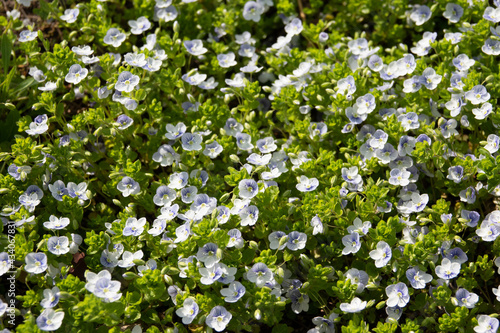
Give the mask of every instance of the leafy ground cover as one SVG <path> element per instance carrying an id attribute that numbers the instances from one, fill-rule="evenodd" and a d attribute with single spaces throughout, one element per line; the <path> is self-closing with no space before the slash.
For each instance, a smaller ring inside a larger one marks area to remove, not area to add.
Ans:
<path id="1" fill-rule="evenodd" d="M 500 93 L 500 3 L 496 1 L 375 1 L 263 0 L 255 1 L 177 0 L 41 1 L 20 0 L 2 2 L 0 100 L 0 207 L 1 211 L 0 262 L 0 306 L 1 332 L 275 332 L 498 332 L 500 307 L 500 113 L 496 104 Z"/>

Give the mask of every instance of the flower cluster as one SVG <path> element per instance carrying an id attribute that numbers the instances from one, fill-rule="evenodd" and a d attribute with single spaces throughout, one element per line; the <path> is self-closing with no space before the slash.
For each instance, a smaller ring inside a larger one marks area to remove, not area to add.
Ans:
<path id="1" fill-rule="evenodd" d="M 17 297 L 24 318 L 17 331 L 62 331 L 125 330 L 132 333 L 167 331 L 288 331 L 309 329 L 308 333 L 363 330 L 415 332 L 498 331 L 500 210 L 500 114 L 497 107 L 499 71 L 496 58 L 500 53 L 500 2 L 475 1 L 423 3 L 355 1 L 339 8 L 332 2 L 294 3 L 280 0 L 231 1 L 159 0 L 129 3 L 95 0 L 65 2 L 64 8 L 41 1 L 6 2 L 6 18 L 2 17 L 2 113 L 0 124 L 2 174 L 0 178 L 2 233 L 0 243 L 8 245 L 0 254 L 0 276 L 11 274 L 26 287 Z M 0 299 L 0 319 L 7 311 L 7 299 Z M 1 320 L 0 330 L 9 331 L 9 321 Z M 20 6 L 33 7 L 37 20 Z"/>

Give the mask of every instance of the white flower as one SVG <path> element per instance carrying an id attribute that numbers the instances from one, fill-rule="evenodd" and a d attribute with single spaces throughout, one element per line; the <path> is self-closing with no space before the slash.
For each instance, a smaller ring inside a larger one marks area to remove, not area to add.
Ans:
<path id="1" fill-rule="evenodd" d="M 81 56 L 88 56 L 92 55 L 94 51 L 93 51 L 89 45 L 84 45 L 82 46 L 76 46 L 72 47 L 72 51 L 78 55 Z"/>
<path id="2" fill-rule="evenodd" d="M 63 311 L 55 311 L 50 308 L 45 310 L 36 318 L 36 323 L 39 329 L 43 331 L 54 331 L 59 329 L 61 325 L 65 315 Z"/>
<path id="3" fill-rule="evenodd" d="M 66 236 L 56 237 L 58 236 L 53 236 L 48 239 L 47 243 L 47 247 L 49 251 L 53 254 L 58 256 L 64 254 L 68 253 L 70 249 L 69 246 L 69 241 L 67 237 Z"/>
<path id="4" fill-rule="evenodd" d="M 125 226 L 123 230 L 123 236 L 138 236 L 142 234 L 144 230 L 144 227 L 146 223 L 147 222 L 145 217 L 139 219 L 131 217 L 127 219 Z"/>
<path id="5" fill-rule="evenodd" d="M 361 246 L 359 234 L 357 232 L 353 232 L 348 235 L 347 235 L 342 238 L 342 242 L 344 246 L 344 248 L 342 252 L 343 255 L 347 255 L 351 253 L 355 253 L 358 252 Z"/>
<path id="6" fill-rule="evenodd" d="M 313 228 L 313 233 L 311 234 L 315 235 L 319 233 L 323 233 L 324 229 L 322 222 L 318 216 L 317 213 L 312 219 L 310 223 Z"/>
<path id="7" fill-rule="evenodd" d="M 123 197 L 127 197 L 130 195 L 134 195 L 139 193 L 140 191 L 140 186 L 138 182 L 137 182 L 133 179 L 130 177 L 126 176 L 122 178 L 122 179 L 117 185 L 117 189 L 122 192 Z"/>
<path id="8" fill-rule="evenodd" d="M 425 288 L 425 285 L 431 281 L 433 279 L 431 274 L 428 274 L 420 270 L 419 267 L 415 267 L 408 269 L 406 272 L 406 276 L 409 281 L 414 289 L 421 289 Z"/>
<path id="9" fill-rule="evenodd" d="M 478 326 L 474 327 L 474 331 L 478 333 L 493 333 L 497 332 L 499 325 L 499 320 L 495 318 L 491 317 L 487 315 L 480 315 L 478 318 Z"/>
<path id="10" fill-rule="evenodd" d="M 57 89 L 57 87 L 56 83 L 49 81 L 47 82 L 46 82 L 45 86 L 41 87 L 38 87 L 39 90 L 44 91 L 52 91 L 56 89 Z"/>
<path id="11" fill-rule="evenodd" d="M 221 294 L 226 302 L 233 303 L 237 302 L 245 293 L 246 289 L 240 282 L 236 281 L 235 281 L 230 284 L 228 288 L 221 289 Z"/>
<path id="12" fill-rule="evenodd" d="M 319 183 L 318 179 L 314 178 L 309 178 L 303 175 L 300 177 L 300 181 L 296 186 L 297 190 L 301 191 L 302 192 L 309 192 L 314 190 L 318 187 Z"/>
<path id="13" fill-rule="evenodd" d="M 134 260 L 138 260 L 143 258 L 143 250 L 139 250 L 134 253 L 132 253 L 128 251 L 124 251 L 123 256 L 122 254 L 122 259 L 117 262 L 118 266 L 124 268 L 129 268 L 134 266 L 135 265 Z"/>
<path id="14" fill-rule="evenodd" d="M 268 268 L 266 264 L 262 263 L 255 263 L 251 269 L 247 271 L 246 275 L 248 280 L 251 282 L 255 283 L 257 287 L 261 288 L 262 287 L 268 282 L 272 280 L 273 276 L 273 275 L 272 271 Z"/>
<path id="15" fill-rule="evenodd" d="M 201 39 L 197 39 L 193 40 L 189 40 L 185 41 L 184 42 L 183 44 L 188 53 L 195 56 L 199 56 L 207 52 L 208 51 L 207 49 L 203 47 L 203 43 Z"/>
<path id="16" fill-rule="evenodd" d="M 442 260 L 441 265 L 436 266 L 435 271 L 437 276 L 440 278 L 447 280 L 457 277 L 460 272 L 460 263 L 451 261 L 447 258 L 446 258 Z"/>
<path id="17" fill-rule="evenodd" d="M 131 28 L 131 33 L 137 35 L 138 35 L 151 28 L 151 23 L 146 17 L 142 16 L 135 20 L 129 20 L 128 23 Z"/>
<path id="18" fill-rule="evenodd" d="M 19 38 L 19 42 L 23 42 L 32 41 L 37 38 L 38 35 L 37 32 L 28 30 L 24 30 L 20 33 Z"/>
<path id="19" fill-rule="evenodd" d="M 210 327 L 216 331 L 219 332 L 223 331 L 232 318 L 232 314 L 226 310 L 223 306 L 215 306 L 210 312 L 209 314 L 206 318 L 205 323 Z"/>
<path id="20" fill-rule="evenodd" d="M 289 35 L 293 35 L 291 36 L 298 35 L 302 32 L 303 28 L 302 21 L 298 18 L 294 18 L 292 21 L 285 26 L 285 32 Z"/>
<path id="21" fill-rule="evenodd" d="M 133 75 L 130 71 L 125 71 L 121 73 L 120 74 L 115 85 L 115 89 L 121 92 L 132 92 L 139 82 L 139 78 L 137 75 Z"/>
<path id="22" fill-rule="evenodd" d="M 103 40 L 104 44 L 111 45 L 115 47 L 119 47 L 123 42 L 126 38 L 125 34 L 120 32 L 117 28 L 110 28 L 107 32 Z"/>
<path id="23" fill-rule="evenodd" d="M 342 303 L 340 304 L 340 308 L 343 312 L 352 313 L 356 313 L 361 311 L 365 309 L 367 304 L 367 302 L 362 300 L 357 297 L 356 297 L 352 299 L 351 303 Z"/>
<path id="24" fill-rule="evenodd" d="M 389 285 L 386 289 L 386 294 L 388 297 L 386 304 L 390 307 L 396 307 L 394 306 L 402 307 L 406 306 L 410 299 L 407 286 L 401 282 L 400 283 Z"/>
<path id="25" fill-rule="evenodd" d="M 487 143 L 484 148 L 489 151 L 491 155 L 492 154 L 496 153 L 499 149 L 500 143 L 500 137 L 494 134 L 490 134 L 487 138 Z"/>
<path id="26" fill-rule="evenodd" d="M 446 5 L 446 9 L 443 15 L 446 18 L 452 23 L 457 23 L 460 19 L 462 16 L 464 12 L 463 8 L 459 5 L 454 3 L 449 3 Z"/>
<path id="27" fill-rule="evenodd" d="M 176 310 L 176 313 L 180 318 L 181 316 L 182 320 L 183 324 L 188 325 L 192 323 L 192 322 L 199 312 L 199 307 L 193 298 L 187 298 L 184 300 L 183 307 L 181 308 Z"/>
<path id="28" fill-rule="evenodd" d="M 65 77 L 65 81 L 69 83 L 77 84 L 81 82 L 81 81 L 87 77 L 88 71 L 86 68 L 82 68 L 79 64 L 74 64 L 69 68 L 69 72 L 68 73 Z"/>
<path id="29" fill-rule="evenodd" d="M 67 9 L 65 10 L 63 15 L 60 16 L 60 18 L 68 23 L 74 23 L 78 17 L 79 13 L 79 9 L 77 8 L 73 8 L 75 9 Z"/>
<path id="30" fill-rule="evenodd" d="M 44 308 L 53 308 L 59 302 L 60 292 L 59 288 L 58 287 L 54 287 L 51 289 L 45 289 L 43 292 L 44 298 L 40 303 L 40 305 Z"/>
<path id="31" fill-rule="evenodd" d="M 26 264 L 24 268 L 25 271 L 29 273 L 35 274 L 39 274 L 44 272 L 48 268 L 47 263 L 47 258 L 46 254 L 42 253 L 28 253 L 25 258 L 25 262 Z"/>
<path id="32" fill-rule="evenodd" d="M 217 59 L 219 63 L 220 66 L 224 68 L 228 68 L 236 65 L 237 63 L 235 60 L 235 54 L 232 52 L 230 52 L 226 54 L 221 54 L 217 55 Z"/>
<path id="33" fill-rule="evenodd" d="M 390 247 L 387 243 L 383 241 L 379 241 L 375 250 L 371 250 L 369 254 L 371 258 L 375 260 L 375 266 L 378 268 L 385 266 L 390 260 L 392 256 L 392 251 Z"/>
<path id="34" fill-rule="evenodd" d="M 243 10 L 243 16 L 245 20 L 252 20 L 255 22 L 259 22 L 261 16 L 264 12 L 264 5 L 263 7 L 260 3 L 253 1 L 249 1 L 245 3 Z"/>

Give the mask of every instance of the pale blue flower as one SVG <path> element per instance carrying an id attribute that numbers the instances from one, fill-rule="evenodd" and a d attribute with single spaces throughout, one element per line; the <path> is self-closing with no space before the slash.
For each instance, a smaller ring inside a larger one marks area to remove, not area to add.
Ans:
<path id="1" fill-rule="evenodd" d="M 216 208 L 218 212 L 217 217 L 216 217 L 219 224 L 224 224 L 228 222 L 231 214 L 229 208 L 225 206 L 218 206 Z"/>
<path id="2" fill-rule="evenodd" d="M 244 245 L 244 240 L 243 240 L 241 232 L 237 229 L 230 229 L 227 234 L 230 238 L 226 247 L 231 248 L 229 247 L 242 248 Z"/>
<path id="3" fill-rule="evenodd" d="M 431 281 L 433 280 L 432 275 L 426 273 L 420 270 L 419 267 L 415 267 L 408 269 L 406 272 L 406 276 L 411 285 L 414 289 L 421 289 L 425 288 L 425 285 Z"/>
<path id="4" fill-rule="evenodd" d="M 42 198 L 43 198 L 43 192 L 38 186 L 34 185 L 30 185 L 26 190 L 19 198 L 19 203 L 25 207 L 29 212 L 33 212 L 34 211 L 36 206 L 40 203 Z"/>
<path id="5" fill-rule="evenodd" d="M 301 191 L 302 192 L 308 192 L 313 191 L 319 186 L 319 182 L 318 179 L 314 178 L 309 178 L 303 175 L 300 177 L 300 181 L 296 186 L 297 190 Z"/>
<path id="6" fill-rule="evenodd" d="M 181 137 L 186 131 L 186 126 L 184 123 L 180 122 L 175 125 L 175 126 L 171 124 L 166 124 L 166 129 L 167 133 L 165 135 L 166 138 L 170 140 L 176 140 L 176 139 Z"/>
<path id="7" fill-rule="evenodd" d="M 259 22 L 262 14 L 263 14 L 265 9 L 263 5 L 261 3 L 253 1 L 247 1 L 244 6 L 242 14 L 244 19 L 247 20 L 251 20 L 255 22 Z"/>
<path id="8" fill-rule="evenodd" d="M 68 73 L 65 77 L 65 81 L 69 83 L 77 84 L 81 82 L 81 81 L 87 77 L 88 71 L 86 68 L 82 68 L 79 64 L 74 64 L 69 68 L 69 72 Z"/>
<path id="9" fill-rule="evenodd" d="M 218 253 L 218 248 L 216 244 L 212 243 L 208 243 L 201 247 L 200 247 L 197 253 L 196 258 L 200 261 L 204 263 L 207 268 L 209 268 L 213 266 L 221 260 L 220 256 Z"/>
<path id="10" fill-rule="evenodd" d="M 460 200 L 463 202 L 470 203 L 468 204 L 473 204 L 476 200 L 476 190 L 474 187 L 470 186 L 468 188 L 463 190 L 459 192 Z"/>
<path id="11" fill-rule="evenodd" d="M 20 33 L 19 38 L 19 42 L 23 43 L 25 42 L 32 41 L 37 38 L 38 35 L 36 31 L 24 30 Z"/>
<path id="12" fill-rule="evenodd" d="M 445 280 L 449 280 L 454 278 L 457 277 L 460 272 L 460 263 L 456 262 L 452 262 L 452 261 L 446 258 L 442 260 L 441 265 L 436 266 L 435 272 L 438 277 L 443 279 Z"/>
<path id="13" fill-rule="evenodd" d="M 480 214 L 475 211 L 470 211 L 463 209 L 461 211 L 461 218 L 464 219 L 469 227 L 476 227 L 480 218 Z"/>
<path id="14" fill-rule="evenodd" d="M 342 303 L 340 304 L 340 308 L 343 312 L 348 313 L 356 313 L 361 311 L 365 309 L 367 304 L 367 302 L 362 300 L 357 297 L 354 297 L 350 303 Z"/>
<path id="15" fill-rule="evenodd" d="M 422 25 L 423 24 L 429 20 L 432 14 L 432 13 L 429 7 L 424 5 L 415 5 L 413 10 L 410 15 L 410 19 L 418 26 Z"/>
<path id="16" fill-rule="evenodd" d="M 154 153 L 152 157 L 153 161 L 160 163 L 160 165 L 164 167 L 172 165 L 174 162 L 178 161 L 180 157 L 170 145 L 164 144 L 158 148 L 157 152 Z"/>
<path id="17" fill-rule="evenodd" d="M 298 314 L 303 311 L 307 312 L 309 308 L 309 297 L 306 293 L 302 293 L 297 289 L 293 289 L 289 294 L 289 296 L 292 302 L 291 308 L 294 313 Z"/>
<path id="18" fill-rule="evenodd" d="M 138 35 L 142 33 L 151 28 L 151 23 L 146 17 L 142 16 L 135 20 L 129 20 L 128 23 L 131 28 L 131 33 L 133 34 Z"/>
<path id="19" fill-rule="evenodd" d="M 451 300 L 456 306 L 460 306 L 460 307 L 464 306 L 467 308 L 471 309 L 475 307 L 475 305 L 479 300 L 479 298 L 477 294 L 468 291 L 465 289 L 461 288 L 456 291 L 456 293 L 455 298 Z"/>
<path id="20" fill-rule="evenodd" d="M 48 268 L 47 263 L 47 257 L 45 253 L 28 253 L 25 258 L 25 262 L 26 264 L 24 268 L 26 272 L 34 274 L 39 274 L 44 272 Z"/>
<path id="21" fill-rule="evenodd" d="M 352 232 L 342 238 L 342 242 L 344 246 L 344 249 L 342 250 L 342 254 L 345 255 L 358 252 L 361 247 L 361 244 L 359 234 L 356 232 Z"/>
<path id="22" fill-rule="evenodd" d="M 111 45 L 115 47 L 119 47 L 123 42 L 126 38 L 125 34 L 120 32 L 117 28 L 110 28 L 107 32 L 103 40 L 104 44 Z"/>
<path id="23" fill-rule="evenodd" d="M 190 224 L 191 223 L 187 222 L 177 228 L 176 229 L 176 238 L 174 241 L 174 243 L 181 243 L 188 239 L 190 234 L 191 234 Z"/>
<path id="24" fill-rule="evenodd" d="M 410 297 L 409 292 L 407 287 L 404 283 L 400 282 L 399 283 L 390 285 L 385 289 L 387 297 L 388 295 L 388 299 L 386 302 L 387 306 L 392 307 L 397 306 L 401 307 L 405 307 L 409 301 Z"/>
<path id="25" fill-rule="evenodd" d="M 188 325 L 192 323 L 192 322 L 199 312 L 199 307 L 198 305 L 193 298 L 186 298 L 183 303 L 183 307 L 179 309 L 176 310 L 176 314 L 180 317 L 182 318 L 182 323 L 186 325 Z"/>
<path id="26" fill-rule="evenodd" d="M 48 308 L 52 308 L 58 304 L 60 297 L 60 291 L 58 287 L 54 287 L 51 289 L 44 289 L 43 294 L 44 297 L 40 303 L 41 306 L 46 309 Z"/>
<path id="27" fill-rule="evenodd" d="M 462 16 L 464 12 L 463 8 L 459 5 L 454 3 L 448 3 L 446 6 L 445 11 L 442 15 L 452 23 L 457 23 L 460 19 Z"/>
<path id="28" fill-rule="evenodd" d="M 315 235 L 319 233 L 323 233 L 324 229 L 321 219 L 319 218 L 317 214 L 312 218 L 310 223 L 313 228 L 313 230 L 312 234 Z"/>
<path id="29" fill-rule="evenodd" d="M 223 150 L 223 147 L 216 141 L 215 140 L 214 142 L 207 144 L 203 152 L 204 155 L 209 157 L 212 159 L 216 158 Z"/>
<path id="30" fill-rule="evenodd" d="M 98 297 L 103 299 L 104 302 L 112 302 L 116 301 L 121 298 L 122 294 L 119 293 L 121 285 L 120 281 L 114 281 L 107 277 L 103 277 L 98 279 L 95 283 L 93 291 L 93 294 Z"/>
<path id="31" fill-rule="evenodd" d="M 176 199 L 177 195 L 176 191 L 174 191 L 171 187 L 163 185 L 156 190 L 156 194 L 153 198 L 153 202 L 158 206 L 170 206 L 172 202 Z"/>
<path id="32" fill-rule="evenodd" d="M 257 195 L 259 190 L 258 185 L 256 181 L 252 179 L 244 179 L 239 182 L 238 188 L 239 190 L 239 196 L 243 199 L 250 199 L 256 196 Z"/>
<path id="33" fill-rule="evenodd" d="M 54 331 L 60 328 L 65 315 L 63 311 L 57 311 L 57 312 L 50 308 L 43 311 L 36 319 L 36 323 L 39 329 L 43 331 Z"/>
<path id="34" fill-rule="evenodd" d="M 251 282 L 255 283 L 258 288 L 262 288 L 265 284 L 273 279 L 273 275 L 272 271 L 268 268 L 266 264 L 265 264 L 261 262 L 253 265 L 251 269 L 247 271 L 246 275 L 248 280 Z"/>
<path id="35" fill-rule="evenodd" d="M 391 248 L 387 243 L 383 241 L 379 241 L 375 250 L 370 251 L 369 255 L 374 261 L 375 259 L 375 265 L 378 269 L 379 268 L 386 266 L 390 260 L 392 256 L 392 252 Z"/>
<path id="36" fill-rule="evenodd" d="M 158 235 L 162 234 L 166 227 L 166 220 L 164 219 L 158 218 L 153 221 L 153 226 L 148 231 L 148 233 L 154 236 L 158 236 Z"/>
<path id="37" fill-rule="evenodd" d="M 202 149 L 201 143 L 203 142 L 202 136 L 196 133 L 184 133 L 181 138 L 182 146 L 183 149 L 187 151 L 198 151 Z"/>
<path id="38" fill-rule="evenodd" d="M 239 216 L 241 220 L 240 225 L 243 226 L 253 226 L 257 222 L 259 214 L 259 209 L 255 206 L 251 205 L 251 206 L 246 207 L 240 212 Z"/>
<path id="39" fill-rule="evenodd" d="M 25 131 L 30 135 L 37 135 L 45 133 L 48 129 L 48 119 L 47 115 L 43 114 L 36 117 L 35 117 L 34 121 L 30 123 L 29 129 Z"/>
<path id="40" fill-rule="evenodd" d="M 235 281 L 230 283 L 229 287 L 221 289 L 221 294 L 226 302 L 233 303 L 237 302 L 245 293 L 246 289 L 240 282 L 236 281 Z"/>
<path id="41" fill-rule="evenodd" d="M 79 13 L 79 9 L 77 8 L 74 8 L 70 9 L 66 9 L 64 12 L 64 14 L 60 16 L 60 18 L 68 23 L 73 23 L 77 20 Z"/>
<path id="42" fill-rule="evenodd" d="M 140 186 L 138 182 L 137 182 L 133 179 L 130 177 L 126 176 L 122 178 L 122 179 L 117 185 L 117 189 L 122 192 L 123 197 L 127 197 L 131 195 L 135 195 L 139 193 L 140 191 Z"/>
<path id="43" fill-rule="evenodd" d="M 307 240 L 307 234 L 296 231 L 293 231 L 288 234 L 288 236 L 286 244 L 287 248 L 292 251 L 296 251 L 305 248 L 305 247 Z"/>
<path id="44" fill-rule="evenodd" d="M 188 53 L 195 56 L 199 56 L 207 52 L 208 51 L 207 49 L 203 47 L 203 43 L 201 39 L 196 39 L 194 40 L 188 40 L 183 42 L 183 44 Z"/>
<path id="45" fill-rule="evenodd" d="M 126 222 L 125 226 L 123 230 L 123 236 L 138 236 L 142 234 L 144 230 L 144 227 L 146 223 L 146 219 L 145 217 L 141 218 L 138 220 L 137 218 L 129 217 Z"/>
<path id="46" fill-rule="evenodd" d="M 226 310 L 223 306 L 215 306 L 210 312 L 206 318 L 205 323 L 210 327 L 216 331 L 220 332 L 224 330 L 232 318 L 232 314 Z"/>
<path id="47" fill-rule="evenodd" d="M 449 168 L 448 167 L 448 172 L 447 179 L 449 179 L 455 182 L 456 183 L 460 183 L 463 177 L 463 172 L 464 170 L 462 166 L 453 166 Z"/>
<path id="48" fill-rule="evenodd" d="M 87 191 L 87 185 L 84 181 L 78 184 L 76 184 L 72 182 L 68 182 L 67 189 L 68 193 L 68 197 L 69 196 L 73 198 L 78 197 L 79 199 L 84 201 L 89 199 L 88 198 L 86 193 Z"/>
<path id="49" fill-rule="evenodd" d="M 491 317 L 488 315 L 479 315 L 478 320 L 478 326 L 474 326 L 474 331 L 477 333 L 495 333 L 498 331 L 499 325 L 499 321 L 497 318 Z"/>
<path id="50" fill-rule="evenodd" d="M 463 250 L 457 247 L 454 248 L 447 251 L 443 254 L 444 258 L 448 259 L 452 262 L 458 262 L 456 263 L 462 264 L 468 261 L 468 257 L 467 256 Z"/>
<path id="51" fill-rule="evenodd" d="M 48 239 L 47 243 L 47 247 L 48 251 L 57 256 L 68 253 L 70 249 L 69 248 L 69 241 L 67 237 L 65 236 L 57 237 L 59 236 L 53 236 Z"/>
<path id="52" fill-rule="evenodd" d="M 123 71 L 118 77 L 117 81 L 115 85 L 115 89 L 121 92 L 132 92 L 137 85 L 138 85 L 140 80 L 139 76 L 135 75 L 128 71 Z"/>
<path id="53" fill-rule="evenodd" d="M 117 122 L 119 125 L 117 128 L 121 130 L 125 129 L 129 127 L 134 123 L 133 119 L 128 116 L 124 114 L 118 115 Z"/>
<path id="54" fill-rule="evenodd" d="M 197 169 L 195 169 L 191 171 L 189 176 L 191 180 L 195 180 L 195 179 L 201 182 L 201 187 L 203 188 L 206 184 L 208 180 L 209 177 L 207 172 L 203 170 Z"/>
<path id="55" fill-rule="evenodd" d="M 487 102 L 490 98 L 490 94 L 487 92 L 486 88 L 482 85 L 476 85 L 470 90 L 465 93 L 465 99 L 469 101 L 474 105 L 475 105 Z"/>

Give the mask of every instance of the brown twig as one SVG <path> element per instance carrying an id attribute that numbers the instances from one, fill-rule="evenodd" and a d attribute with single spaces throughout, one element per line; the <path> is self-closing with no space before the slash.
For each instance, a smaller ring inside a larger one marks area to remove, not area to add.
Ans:
<path id="1" fill-rule="evenodd" d="M 305 23 L 306 16 L 304 12 L 303 13 L 303 9 L 302 0 L 297 0 L 298 7 L 299 11 L 299 16 L 304 23 Z"/>

